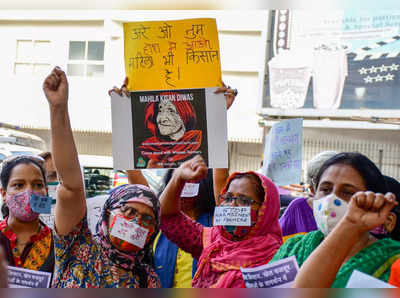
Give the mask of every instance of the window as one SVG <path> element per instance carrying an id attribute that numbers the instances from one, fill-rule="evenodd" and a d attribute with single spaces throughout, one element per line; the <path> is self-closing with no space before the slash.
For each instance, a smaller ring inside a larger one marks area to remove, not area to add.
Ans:
<path id="1" fill-rule="evenodd" d="M 17 40 L 16 49 L 16 60 L 14 63 L 14 74 L 18 75 L 22 74 L 33 75 L 31 74 L 42 76 L 40 75 L 45 75 L 50 71 L 51 48 L 51 42 L 48 40 Z"/>
<path id="2" fill-rule="evenodd" d="M 101 77 L 104 75 L 104 41 L 70 41 L 69 46 L 69 52 L 67 70 L 67 74 L 71 76 Z"/>

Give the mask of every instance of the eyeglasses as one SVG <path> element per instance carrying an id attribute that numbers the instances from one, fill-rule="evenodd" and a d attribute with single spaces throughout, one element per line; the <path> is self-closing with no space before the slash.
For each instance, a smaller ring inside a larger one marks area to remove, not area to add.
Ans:
<path id="1" fill-rule="evenodd" d="M 148 214 L 144 214 L 137 211 L 135 208 L 127 206 L 122 206 L 122 207 L 114 209 L 114 210 L 118 210 L 120 214 L 122 214 L 128 221 L 132 221 L 139 218 L 144 225 L 149 226 L 149 225 L 156 226 L 156 219 L 152 216 Z"/>
<path id="2" fill-rule="evenodd" d="M 250 206 L 253 204 L 262 205 L 262 203 L 258 201 L 252 199 L 248 197 L 243 196 L 235 197 L 229 194 L 225 194 L 223 195 L 219 195 L 220 205 L 226 205 L 231 204 L 235 202 L 239 206 Z"/>

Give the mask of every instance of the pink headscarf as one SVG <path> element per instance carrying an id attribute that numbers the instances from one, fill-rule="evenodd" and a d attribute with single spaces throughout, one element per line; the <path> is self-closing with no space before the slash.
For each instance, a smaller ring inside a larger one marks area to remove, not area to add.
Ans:
<path id="1" fill-rule="evenodd" d="M 232 241 L 226 237 L 226 233 L 221 226 L 203 229 L 203 243 L 204 247 L 198 263 L 198 267 L 192 283 L 193 287 L 215 287 L 219 288 L 236 287 L 244 287 L 244 283 L 240 269 L 240 267 L 256 267 L 268 263 L 282 244 L 282 232 L 279 223 L 280 202 L 278 190 L 272 181 L 261 174 L 253 172 L 245 172 L 253 174 L 259 177 L 265 192 L 264 202 L 258 212 L 258 217 L 256 225 L 251 230 L 246 240 L 238 241 Z M 234 173 L 228 179 L 227 184 L 221 193 L 225 194 L 230 183 L 239 173 Z"/>

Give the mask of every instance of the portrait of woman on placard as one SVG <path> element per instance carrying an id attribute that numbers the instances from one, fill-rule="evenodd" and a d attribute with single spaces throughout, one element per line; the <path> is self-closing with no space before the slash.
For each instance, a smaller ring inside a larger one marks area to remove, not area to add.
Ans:
<path id="1" fill-rule="evenodd" d="M 160 94 L 160 96 L 166 96 L 158 102 L 152 102 L 147 104 L 145 108 L 145 118 L 144 116 L 145 127 L 153 134 L 139 145 L 139 150 L 142 156 L 149 159 L 149 163 L 156 167 L 162 167 L 174 164 L 178 166 L 177 162 L 186 160 L 189 157 L 195 155 L 194 151 L 198 151 L 202 143 L 202 131 L 196 129 L 196 113 L 193 105 L 187 100 L 176 100 L 179 94 L 171 92 L 165 92 Z"/>

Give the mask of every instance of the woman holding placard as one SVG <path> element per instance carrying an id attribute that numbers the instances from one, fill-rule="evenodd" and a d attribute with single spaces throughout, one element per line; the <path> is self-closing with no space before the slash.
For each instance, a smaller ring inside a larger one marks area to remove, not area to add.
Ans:
<path id="1" fill-rule="evenodd" d="M 3 249 L 6 260 L 10 266 L 19 267 L 27 269 L 40 271 L 53 272 L 54 266 L 54 253 L 51 229 L 39 220 L 40 210 L 35 209 L 37 200 L 46 202 L 51 205 L 51 199 L 47 195 L 46 173 L 44 167 L 44 161 L 40 156 L 20 155 L 10 157 L 4 160 L 2 164 L 0 176 L 1 182 L 1 193 L 3 200 L 2 212 L 5 217 L 0 223 L 0 245 Z"/>
<path id="2" fill-rule="evenodd" d="M 44 81 L 43 88 L 49 104 L 50 110 L 52 141 L 52 150 L 54 162 L 60 183 L 57 190 L 57 197 L 55 215 L 55 232 L 53 236 L 55 245 L 55 272 L 52 286 L 65 288 L 70 287 L 160 287 L 160 282 L 152 267 L 151 246 L 159 227 L 159 203 L 155 195 L 148 187 L 141 185 L 124 185 L 113 191 L 104 204 L 101 218 L 96 227 L 97 234 L 93 237 L 88 227 L 86 215 L 86 203 L 83 182 L 79 163 L 68 114 L 68 83 L 65 73 L 60 69 L 56 67 Z"/>
<path id="3" fill-rule="evenodd" d="M 230 176 L 219 198 L 219 207 L 221 211 L 217 217 L 223 220 L 224 209 L 238 211 L 241 218 L 249 224 L 243 225 L 220 225 L 209 228 L 204 227 L 183 214 L 180 210 L 179 201 L 180 194 L 186 181 L 200 180 L 206 175 L 207 171 L 204 161 L 199 155 L 184 163 L 176 170 L 160 198 L 162 207 L 162 222 L 161 229 L 170 240 L 199 260 L 197 270 L 192 283 L 192 287 L 245 287 L 240 268 L 254 267 L 266 264 L 282 244 L 282 235 L 278 220 L 280 208 L 278 189 L 268 178 L 255 172 L 235 173 Z M 228 216 L 224 220 L 238 220 Z M 216 215 L 214 213 L 214 226 Z"/>
<path id="4" fill-rule="evenodd" d="M 393 237 L 392 233 L 397 231 L 399 212 L 395 196 L 391 193 L 387 193 L 387 185 L 384 177 L 374 163 L 365 156 L 359 153 L 340 153 L 327 160 L 322 166 L 317 174 L 315 183 L 316 187 L 315 199 L 313 207 L 318 229 L 305 235 L 296 236 L 286 241 L 274 257 L 271 262 L 292 256 L 296 256 L 297 262 L 301 266 L 299 275 L 296 279 L 295 286 L 300 287 L 345 287 L 354 269 L 388 282 L 391 264 L 400 256 L 400 243 L 388 237 L 379 240 L 369 232 L 379 226 L 384 225 L 388 232 L 388 236 Z"/>

